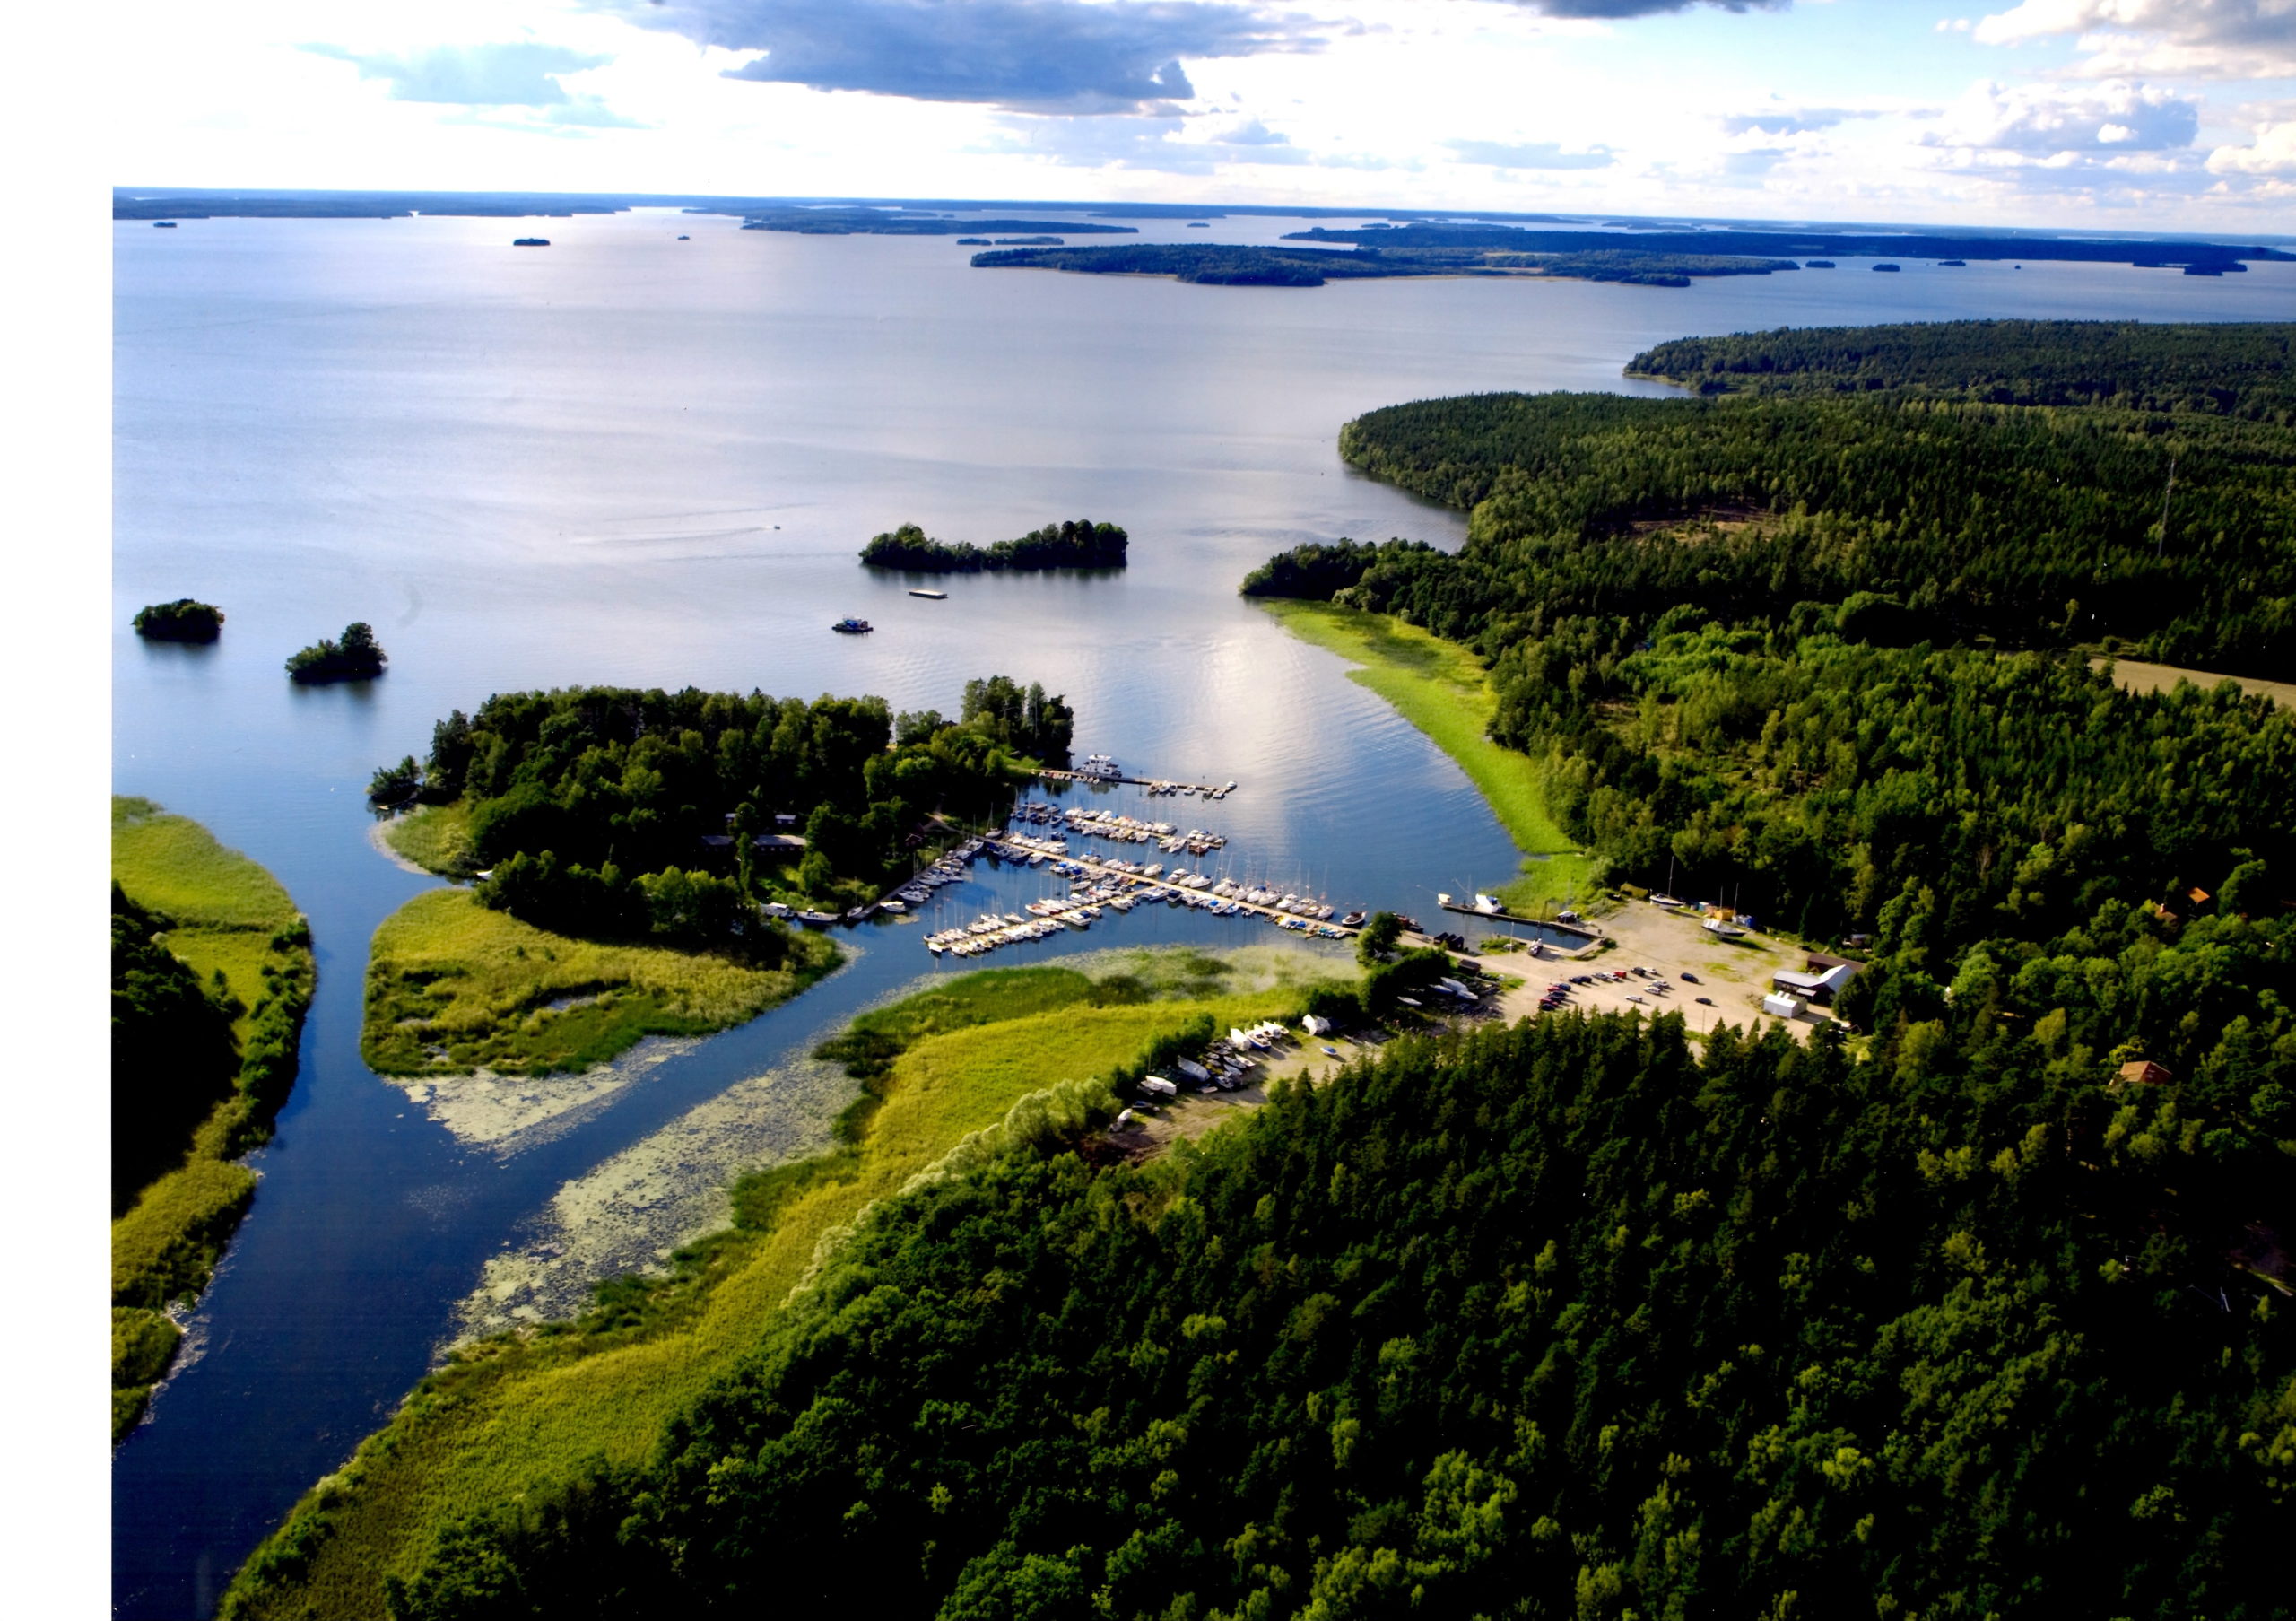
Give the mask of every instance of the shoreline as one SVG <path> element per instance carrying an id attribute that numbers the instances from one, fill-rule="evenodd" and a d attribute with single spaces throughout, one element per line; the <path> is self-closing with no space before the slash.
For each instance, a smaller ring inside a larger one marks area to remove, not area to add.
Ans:
<path id="1" fill-rule="evenodd" d="M 1295 639 L 1337 655 L 1350 665 L 1348 678 L 1373 692 L 1462 770 L 1523 859 L 1517 874 L 1497 891 L 1511 911 L 1523 911 L 1547 902 L 1585 901 L 1599 875 L 1601 858 L 1575 846 L 1545 807 L 1544 775 L 1537 763 L 1490 739 L 1487 728 L 1497 705 L 1486 675 L 1470 650 L 1392 617 L 1292 597 L 1249 598 Z"/>
<path id="2" fill-rule="evenodd" d="M 368 841 L 378 854 L 401 870 L 415 876 L 438 878 L 443 883 L 457 884 L 457 880 L 448 879 L 411 860 L 397 851 L 390 843 L 387 836 L 394 820 L 378 819 L 370 823 L 367 832 Z"/>

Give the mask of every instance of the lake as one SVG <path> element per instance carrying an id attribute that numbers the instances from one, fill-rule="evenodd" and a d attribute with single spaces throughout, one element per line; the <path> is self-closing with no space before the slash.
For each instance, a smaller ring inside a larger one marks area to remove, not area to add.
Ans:
<path id="1" fill-rule="evenodd" d="M 310 917 L 321 972 L 301 1063 L 253 1209 L 194 1322 L 185 1361 L 115 1458 L 115 1607 L 126 1618 L 205 1616 L 230 1572 L 307 1486 L 346 1458 L 430 1364 L 491 1260 L 535 1246 L 552 1196 L 747 1079 L 782 1072 L 827 1031 L 935 968 L 913 925 L 857 930 L 848 969 L 752 1025 L 676 1050 L 598 1105 L 510 1146 L 458 1137 L 360 1064 L 357 1025 L 368 937 L 392 909 L 431 884 L 375 853 L 362 790 L 376 766 L 426 750 L 433 719 L 500 691 L 585 683 L 883 695 L 898 709 L 955 709 L 965 679 L 998 671 L 1068 695 L 1079 745 L 1161 776 L 1242 784 L 1219 805 L 1112 792 L 1107 804 L 1227 833 L 1224 866 L 1349 904 L 1431 913 L 1433 893 L 1503 881 L 1516 855 L 1460 772 L 1324 653 L 1292 641 L 1235 594 L 1245 571 L 1300 540 L 1404 536 L 1456 545 L 1465 521 L 1348 472 L 1334 448 L 1339 424 L 1368 408 L 1431 395 L 1506 388 L 1665 390 L 1620 379 L 1628 355 L 1685 333 L 1972 316 L 2270 320 L 2296 310 L 2296 264 L 2214 280 L 2105 265 L 1839 269 L 1660 289 L 1447 278 L 1261 290 L 970 267 L 950 239 L 798 237 L 656 211 L 561 220 L 187 221 L 176 231 L 116 225 L 114 786 L 193 816 L 275 872 Z M 914 520 L 938 538 L 987 543 L 1071 516 L 1118 521 L 1131 532 L 1131 568 L 1117 575 L 956 576 L 931 603 L 854 561 L 870 535 Z M 1126 945 L 1266 943 L 1272 928 L 1146 907 L 1078 937 L 997 954 L 999 965 Z M 372 686 L 299 689 L 280 669 L 288 652 L 357 618 L 372 623 L 393 663 Z M 144 644 L 126 629 L 136 606 L 189 594 L 227 609 L 225 638 L 212 648 Z M 1043 875 L 983 868 L 935 898 L 935 920 L 1049 892 Z M 1271 241 L 1299 221 L 1147 223 L 1138 240 Z M 835 1102 L 814 1090 L 789 1102 L 780 1152 L 814 1143 Z M 828 632 L 848 613 L 877 624 L 865 638 Z"/>

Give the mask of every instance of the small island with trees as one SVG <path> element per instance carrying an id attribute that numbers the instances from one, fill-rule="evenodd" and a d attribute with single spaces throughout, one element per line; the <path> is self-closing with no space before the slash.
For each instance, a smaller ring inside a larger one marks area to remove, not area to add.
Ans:
<path id="1" fill-rule="evenodd" d="M 946 543 L 932 539 L 916 524 L 903 524 L 897 530 L 874 536 L 858 554 L 865 566 L 928 572 L 965 572 L 1041 570 L 1059 568 L 1121 568 L 1126 566 L 1127 533 L 1117 525 L 1081 519 L 1045 527 L 1020 537 L 981 547 L 970 543 Z"/>
<path id="2" fill-rule="evenodd" d="M 388 657 L 376 641 L 370 626 L 362 621 L 347 624 L 340 640 L 324 638 L 291 656 L 284 665 L 292 680 L 301 685 L 374 679 L 383 674 Z"/>
<path id="3" fill-rule="evenodd" d="M 149 640 L 205 643 L 218 641 L 226 614 L 217 606 L 186 597 L 171 602 L 148 606 L 139 610 L 131 623 L 137 634 Z"/>

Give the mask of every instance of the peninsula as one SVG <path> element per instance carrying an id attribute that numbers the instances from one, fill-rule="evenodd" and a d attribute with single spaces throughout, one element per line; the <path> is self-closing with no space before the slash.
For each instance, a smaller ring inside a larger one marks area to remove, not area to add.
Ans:
<path id="1" fill-rule="evenodd" d="M 370 1067 L 392 1076 L 576 1072 L 613 1058 L 648 1034 L 697 1035 L 740 1023 L 801 991 L 841 959 L 828 936 L 786 921 L 869 911 L 932 850 L 956 841 L 937 814 L 977 821 L 1005 803 L 1034 763 L 1066 760 L 1073 715 L 1062 698 L 999 675 L 968 683 L 957 720 L 930 710 L 894 715 L 881 698 L 800 700 L 594 687 L 498 695 L 436 723 L 429 757 L 378 770 L 368 791 L 379 812 L 398 813 L 389 842 L 403 857 L 475 885 L 419 895 L 382 924 L 370 952 L 363 1053 Z"/>
<path id="2" fill-rule="evenodd" d="M 111 1238 L 113 1329 L 113 1439 L 134 1426 L 174 1357 L 182 1332 L 169 1312 L 201 1294 L 254 1194 L 255 1176 L 237 1161 L 265 1140 L 295 1077 L 301 1023 L 314 987 L 315 967 L 307 925 L 286 892 L 263 867 L 220 844 L 202 825 L 138 797 L 112 800 Z"/>

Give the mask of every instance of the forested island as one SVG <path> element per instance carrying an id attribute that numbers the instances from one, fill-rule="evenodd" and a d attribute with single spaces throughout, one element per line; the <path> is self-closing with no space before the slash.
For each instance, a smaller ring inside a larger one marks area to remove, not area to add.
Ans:
<path id="1" fill-rule="evenodd" d="M 1041 570 L 1058 568 L 1121 568 L 1126 566 L 1129 536 L 1115 524 L 1082 519 L 1047 526 L 1022 536 L 981 547 L 968 542 L 951 544 L 930 539 L 918 525 L 906 523 L 894 531 L 874 536 L 858 555 L 865 566 L 926 572 L 965 572 Z"/>
<path id="2" fill-rule="evenodd" d="M 384 673 L 388 658 L 375 638 L 370 626 L 361 621 L 346 626 L 340 640 L 324 638 L 291 656 L 284 665 L 292 680 L 303 685 L 373 679 Z"/>
<path id="3" fill-rule="evenodd" d="M 1439 275 L 1520 275 L 1683 288 L 1694 277 L 1764 275 L 1799 268 L 1794 261 L 1700 253 L 1641 251 L 1631 242 L 1613 248 L 1616 239 L 1577 233 L 1577 242 L 1602 241 L 1602 249 L 1543 253 L 1442 246 L 1391 249 L 1382 245 L 1356 251 L 1209 243 L 1149 244 L 1054 248 L 1004 248 L 973 256 L 974 267 L 1046 268 L 1087 274 L 1170 276 L 1187 283 L 1214 285 L 1318 286 L 1329 280 Z"/>
<path id="4" fill-rule="evenodd" d="M 300 1028 L 316 973 L 307 926 L 283 887 L 257 864 L 218 844 L 201 825 L 140 798 L 117 797 L 112 802 L 110 1153 L 113 1436 L 117 1441 L 143 1415 L 151 1386 L 168 1371 L 182 1335 L 165 1310 L 202 1292 L 254 1192 L 255 1178 L 237 1159 L 268 1138 L 273 1119 L 294 1082 Z"/>
<path id="5" fill-rule="evenodd" d="M 225 615 L 221 608 L 187 597 L 168 603 L 147 606 L 135 614 L 131 623 L 137 634 L 150 640 L 191 642 L 212 642 L 219 639 Z"/>
<path id="6" fill-rule="evenodd" d="M 1806 231 L 1637 229 L 1631 236 L 1594 235 L 1584 230 L 1533 230 L 1518 226 L 1474 222 L 1415 221 L 1352 228 L 1316 227 L 1285 235 L 1284 240 L 1357 244 L 1391 253 L 1446 249 L 1570 254 L 1602 248 L 1631 254 L 1796 257 L 1883 257 L 1893 259 L 2118 263 L 2150 267 L 2196 266 L 2222 272 L 2242 272 L 2248 260 L 2284 260 L 2296 256 L 2262 244 L 2060 237 L 2003 233 L 1979 235 L 1839 232 L 1821 228 Z"/>
<path id="7" fill-rule="evenodd" d="M 746 212 L 742 229 L 817 235 L 975 236 L 981 235 L 1137 234 L 1137 227 L 1090 221 L 959 217 L 935 212 L 899 209 L 789 207 Z"/>

